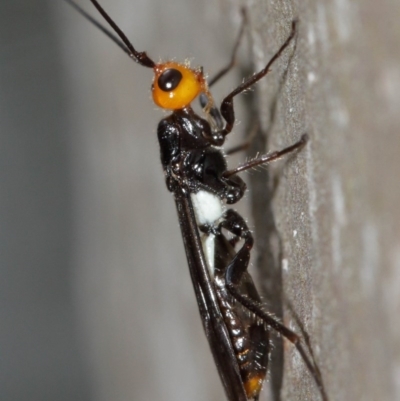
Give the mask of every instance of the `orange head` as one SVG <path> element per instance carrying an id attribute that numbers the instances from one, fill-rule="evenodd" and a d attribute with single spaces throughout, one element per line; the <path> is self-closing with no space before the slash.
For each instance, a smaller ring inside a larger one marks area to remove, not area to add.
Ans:
<path id="1" fill-rule="evenodd" d="M 186 64 L 182 64 L 170 61 L 165 63 L 157 64 L 153 67 L 155 75 L 152 87 L 152 94 L 154 102 L 160 107 L 164 109 L 176 110 L 181 109 L 186 107 L 202 92 L 206 93 L 212 103 L 208 89 L 206 80 L 201 69 L 192 69 Z"/>

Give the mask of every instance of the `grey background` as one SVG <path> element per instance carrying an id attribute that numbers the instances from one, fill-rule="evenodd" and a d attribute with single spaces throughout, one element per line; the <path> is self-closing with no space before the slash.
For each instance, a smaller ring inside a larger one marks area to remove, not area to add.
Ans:
<path id="1" fill-rule="evenodd" d="M 0 205 L 0 398 L 6 400 L 220 400 L 225 399 L 200 323 L 182 247 L 173 201 L 165 188 L 159 162 L 155 128 L 163 114 L 153 106 L 150 97 L 151 72 L 135 64 L 62 1 L 13 1 L 0 3 L 1 200 Z M 238 69 L 213 90 L 217 101 L 240 81 L 243 69 L 261 68 L 287 36 L 291 19 L 299 18 L 298 42 L 274 67 L 272 73 L 259 86 L 256 98 L 246 95 L 233 140 L 237 142 L 257 117 L 250 110 L 256 106 L 260 113 L 260 133 L 269 133 L 266 147 L 256 149 L 261 153 L 289 145 L 307 131 L 311 142 L 294 159 L 273 166 L 271 175 L 253 172 L 244 176 L 256 186 L 241 204 L 259 243 L 258 259 L 254 260 L 257 282 L 271 310 L 283 311 L 284 323 L 298 331 L 285 299 L 289 300 L 309 335 L 330 400 L 400 400 L 400 250 L 399 221 L 400 33 L 398 0 L 282 1 L 247 2 L 251 31 L 244 42 Z M 103 0 L 103 4 L 140 51 L 145 49 L 153 58 L 192 58 L 212 74 L 228 60 L 239 23 L 239 6 L 237 2 Z M 270 377 L 276 400 L 282 383 L 281 400 L 320 399 L 296 351 L 284 341 L 284 353 L 274 352 Z M 270 235 L 261 231 L 272 224 L 277 229 Z M 94 15 L 90 2 L 81 2 Z M 274 190 L 272 176 L 280 178 Z M 278 298 L 268 297 L 278 288 Z M 267 387 L 261 399 L 269 399 Z M 280 362 L 284 354 L 284 375 Z"/>

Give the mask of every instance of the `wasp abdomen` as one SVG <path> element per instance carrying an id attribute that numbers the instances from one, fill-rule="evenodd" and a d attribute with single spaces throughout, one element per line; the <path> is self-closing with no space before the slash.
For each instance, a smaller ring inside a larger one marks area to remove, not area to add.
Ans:
<path id="1" fill-rule="evenodd" d="M 236 302 L 230 302 L 227 298 L 227 294 L 223 291 L 217 291 L 220 307 L 224 320 L 226 326 L 228 330 L 236 357 L 246 394 L 249 400 L 257 399 L 262 387 L 266 375 L 268 358 L 268 336 L 264 324 L 258 325 L 254 316 L 249 315 L 246 311 L 247 319 L 243 319 L 242 313 L 244 312 L 241 306 L 239 307 Z"/>

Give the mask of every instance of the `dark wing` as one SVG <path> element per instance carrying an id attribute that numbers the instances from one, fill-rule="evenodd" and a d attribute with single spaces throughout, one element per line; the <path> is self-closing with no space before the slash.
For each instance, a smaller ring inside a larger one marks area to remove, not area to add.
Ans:
<path id="1" fill-rule="evenodd" d="M 204 328 L 219 374 L 229 401 L 248 401 L 243 385 L 235 354 L 231 344 L 228 331 L 226 327 L 219 307 L 217 298 L 214 287 L 209 275 L 195 218 L 192 204 L 189 193 L 179 187 L 174 193 L 182 235 L 188 262 L 190 272 Z"/>

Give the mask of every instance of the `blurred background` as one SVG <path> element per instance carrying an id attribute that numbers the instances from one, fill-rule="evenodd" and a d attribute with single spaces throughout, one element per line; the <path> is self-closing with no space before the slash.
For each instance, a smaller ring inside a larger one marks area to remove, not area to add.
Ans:
<path id="1" fill-rule="evenodd" d="M 15 0 L 0 3 L 0 234 L 0 399 L 8 401 L 40 400 L 59 401 L 224 400 L 224 395 L 201 325 L 186 262 L 173 199 L 165 188 L 155 129 L 163 114 L 150 99 L 151 71 L 134 63 L 114 44 L 62 0 Z M 280 258 L 285 262 L 284 287 L 311 336 L 331 400 L 398 400 L 400 396 L 400 248 L 399 181 L 400 37 L 398 0 L 349 2 L 345 1 L 248 1 L 252 40 L 244 39 L 239 68 L 261 67 L 286 36 L 291 18 L 300 17 L 299 37 L 280 104 L 270 148 L 276 149 L 292 143 L 305 130 L 312 137 L 309 146 L 284 172 L 275 199 L 276 222 L 284 245 Z M 239 2 L 231 0 L 167 0 L 101 0 L 104 7 L 140 51 L 146 50 L 152 59 L 191 59 L 211 75 L 228 62 L 240 22 Z M 282 399 L 319 399 L 316 391 L 310 393 L 302 364 L 291 349 L 286 347 L 287 374 Z M 270 103 L 288 59 L 284 57 L 260 88 L 261 122 L 268 125 Z M 217 102 L 242 79 L 238 68 L 212 90 Z M 238 100 L 238 123 L 233 141 L 240 140 L 246 118 Z M 89 0 L 77 0 L 92 15 L 100 20 Z M 261 399 L 269 399 L 266 390 Z"/>

